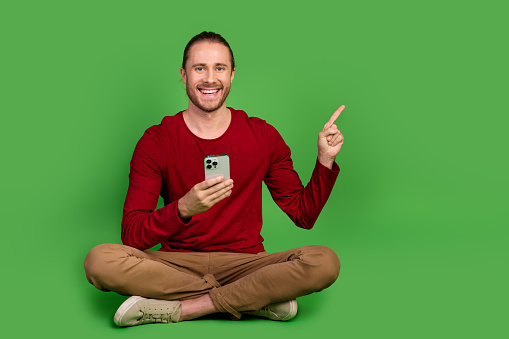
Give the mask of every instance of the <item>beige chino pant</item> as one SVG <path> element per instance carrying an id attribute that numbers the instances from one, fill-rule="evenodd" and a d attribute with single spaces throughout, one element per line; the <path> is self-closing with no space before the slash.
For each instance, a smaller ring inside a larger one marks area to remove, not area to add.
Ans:
<path id="1" fill-rule="evenodd" d="M 271 303 L 289 300 L 328 288 L 337 278 L 339 273 L 340 263 L 335 253 L 326 246 L 306 246 L 282 252 L 249 254 L 217 252 L 181 252 L 143 251 L 123 245 L 115 244 L 104 244 L 94 247 L 85 258 L 85 269 L 88 281 L 102 291 L 113 291 L 123 295 L 136 295 L 154 299 L 173 300 L 183 300 L 195 298 L 209 293 L 216 308 L 221 312 L 227 312 L 240 319 L 242 312 L 257 310 Z"/>

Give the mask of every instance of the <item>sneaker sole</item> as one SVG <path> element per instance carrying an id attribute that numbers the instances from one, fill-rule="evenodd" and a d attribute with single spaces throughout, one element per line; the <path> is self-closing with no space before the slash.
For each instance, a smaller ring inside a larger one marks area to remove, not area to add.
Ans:
<path id="1" fill-rule="evenodd" d="M 119 326 L 126 326 L 121 323 L 121 320 L 127 311 L 136 303 L 141 300 L 147 299 L 140 296 L 132 296 L 122 303 L 115 314 L 114 319 L 114 323 Z"/>

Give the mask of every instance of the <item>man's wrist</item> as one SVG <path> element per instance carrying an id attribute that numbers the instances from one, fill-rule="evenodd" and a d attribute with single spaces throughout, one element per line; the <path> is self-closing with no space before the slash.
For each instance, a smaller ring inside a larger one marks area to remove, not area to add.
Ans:
<path id="1" fill-rule="evenodd" d="M 183 206 L 182 198 L 178 200 L 177 205 L 177 214 L 180 219 L 184 222 L 188 222 L 191 217 L 192 216 L 188 214 Z"/>
<path id="2" fill-rule="evenodd" d="M 333 158 L 328 157 L 324 156 L 321 156 L 319 153 L 318 157 L 318 161 L 324 166 L 332 170 L 334 162 L 335 162 L 335 157 Z"/>

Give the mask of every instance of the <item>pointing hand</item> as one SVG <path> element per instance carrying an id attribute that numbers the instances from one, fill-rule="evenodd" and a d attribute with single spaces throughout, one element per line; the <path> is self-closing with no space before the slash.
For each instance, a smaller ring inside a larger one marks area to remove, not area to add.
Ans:
<path id="1" fill-rule="evenodd" d="M 344 141 L 344 138 L 340 131 L 335 123 L 336 120 L 344 109 L 346 107 L 342 104 L 334 113 L 329 120 L 324 126 L 323 130 L 319 133 L 318 144 L 318 160 L 325 166 L 331 168 L 335 160 L 335 158 L 341 149 Z"/>

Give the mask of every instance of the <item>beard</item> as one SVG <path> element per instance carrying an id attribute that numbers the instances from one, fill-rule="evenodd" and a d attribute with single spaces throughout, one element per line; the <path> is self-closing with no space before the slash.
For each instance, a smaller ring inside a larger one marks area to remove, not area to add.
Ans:
<path id="1" fill-rule="evenodd" d="M 211 112 L 215 111 L 221 107 L 224 103 L 226 99 L 229 94 L 231 86 L 223 86 L 219 84 L 215 84 L 199 85 L 195 88 L 191 88 L 187 83 L 186 85 L 186 92 L 190 100 L 195 106 L 203 111 L 207 112 Z M 200 95 L 195 92 L 200 90 L 196 88 L 219 88 L 221 91 L 221 96 L 212 100 L 204 100 L 198 97 Z"/>

